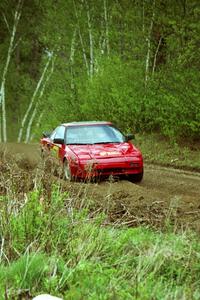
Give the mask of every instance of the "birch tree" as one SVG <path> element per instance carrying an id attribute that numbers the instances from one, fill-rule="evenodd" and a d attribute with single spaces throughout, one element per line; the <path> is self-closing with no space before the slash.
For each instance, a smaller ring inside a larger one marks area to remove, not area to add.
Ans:
<path id="1" fill-rule="evenodd" d="M 74 87 L 74 70 L 73 72 L 74 63 L 75 47 L 76 42 L 77 30 L 77 26 L 76 26 L 73 33 L 71 44 L 70 55 L 69 60 L 70 64 L 71 78 L 71 88 L 73 91 Z"/>
<path id="2" fill-rule="evenodd" d="M 94 69 L 94 54 L 93 39 L 92 30 L 91 21 L 90 10 L 87 0 L 86 2 L 87 17 L 88 27 L 89 37 L 90 53 L 90 66 L 89 73 L 90 77 L 93 77 Z"/>
<path id="3" fill-rule="evenodd" d="M 42 110 L 42 111 L 39 115 L 38 119 L 35 126 L 35 129 L 38 129 L 41 124 L 41 120 L 42 120 L 44 114 L 44 110 Z M 30 141 L 32 141 L 35 135 L 34 132 L 31 134 Z"/>
<path id="4" fill-rule="evenodd" d="M 146 87 L 149 79 L 149 70 L 150 60 L 151 44 L 151 39 L 153 27 L 155 15 L 155 0 L 154 1 L 152 7 L 152 15 L 149 29 L 148 36 L 146 40 L 147 40 L 147 51 L 145 67 L 145 85 Z"/>
<path id="5" fill-rule="evenodd" d="M 107 4 L 107 2 L 108 1 L 104 0 L 104 11 L 105 27 L 105 35 L 106 39 L 105 37 L 107 51 L 108 57 L 110 53 L 109 35 L 108 19 Z"/>
<path id="6" fill-rule="evenodd" d="M 52 60 L 52 64 L 51 69 L 49 72 L 49 73 L 44 81 L 43 85 L 41 89 L 34 108 L 32 114 L 30 118 L 27 126 L 26 131 L 25 143 L 26 143 L 30 142 L 30 138 L 32 125 L 35 119 L 37 112 L 38 114 L 38 110 L 40 102 L 40 101 L 44 93 L 44 91 L 48 82 L 49 82 L 51 75 L 53 74 L 54 68 L 55 56 Z"/>
<path id="7" fill-rule="evenodd" d="M 19 0 L 14 14 L 14 21 L 11 33 L 9 45 L 5 65 L 3 71 L 1 83 L 0 92 L 0 105 L 1 109 L 0 118 L 0 131 L 1 129 L 0 137 L 0 141 L 7 142 L 7 129 L 6 110 L 6 102 L 5 93 L 6 79 L 9 66 L 12 54 L 15 48 L 15 39 L 18 23 L 20 19 L 22 6 L 23 3 L 22 0 Z M 9 25 L 6 19 L 5 15 L 4 14 L 4 19 L 9 30 Z M 1 135 L 2 132 L 2 137 Z"/>
<path id="8" fill-rule="evenodd" d="M 39 80 L 34 91 L 32 98 L 30 100 L 29 104 L 22 120 L 20 129 L 19 130 L 18 138 L 18 142 L 21 142 L 22 140 L 23 131 L 27 120 L 35 101 L 37 95 L 45 77 L 46 71 L 47 73 L 48 68 L 53 56 L 53 53 L 49 53 L 48 55 L 48 59 L 44 67 L 43 71 Z"/>
<path id="9" fill-rule="evenodd" d="M 75 0 L 73 0 L 73 2 L 74 10 L 77 22 L 78 30 L 79 37 L 81 46 L 82 48 L 83 58 L 85 63 L 86 69 L 88 75 L 89 77 L 90 72 L 87 58 L 85 49 L 84 45 L 81 31 L 79 21 L 79 17 L 76 5 Z"/>
<path id="10" fill-rule="evenodd" d="M 161 45 L 162 39 L 162 37 L 160 37 L 158 43 L 157 47 L 156 48 L 156 52 L 155 50 L 153 65 L 152 72 L 152 76 L 153 76 L 155 71 L 157 59 L 158 53 Z"/>

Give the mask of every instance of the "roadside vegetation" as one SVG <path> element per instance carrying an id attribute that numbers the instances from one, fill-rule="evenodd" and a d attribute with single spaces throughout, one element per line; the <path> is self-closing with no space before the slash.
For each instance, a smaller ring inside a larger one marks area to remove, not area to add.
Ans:
<path id="1" fill-rule="evenodd" d="M 134 214 L 121 194 L 117 208 L 113 198 L 101 196 L 95 203 L 95 194 L 87 192 L 91 185 L 82 183 L 72 184 L 67 184 L 50 173 L 42 163 L 37 168 L 23 157 L 12 157 L 8 160 L 1 156 L 0 213 L 1 211 L 0 228 L 1 243 L 0 252 L 0 292 L 2 299 L 26 299 L 41 293 L 50 293 L 68 299 L 196 299 L 200 298 L 200 272 L 199 263 L 200 243 L 198 234 L 183 226 L 179 226 L 179 216 L 173 207 L 164 209 L 161 216 L 160 205 L 148 208 L 148 212 L 140 225 L 145 210 L 141 210 L 141 216 L 135 216 L 132 220 L 130 214 Z M 109 185 L 108 181 L 107 186 L 109 196 Z"/>
<path id="2" fill-rule="evenodd" d="M 200 145 L 199 141 L 193 142 L 190 141 L 192 140 L 182 139 L 178 142 L 174 141 L 169 138 L 163 136 L 159 134 L 152 133 L 150 134 L 136 134 L 134 142 L 141 150 L 143 154 L 145 163 L 151 163 L 164 166 L 177 168 L 185 170 L 197 171 L 198 173 L 200 170 L 200 150 L 199 152 Z"/>
<path id="3" fill-rule="evenodd" d="M 78 210 L 70 207 L 68 194 L 60 194 L 59 188 L 54 186 L 50 198 L 41 198 L 42 191 L 36 190 L 28 194 L 26 199 L 21 198 L 21 208 L 18 203 L 9 203 L 5 197 L 1 197 L 1 240 L 2 238 L 0 277 L 0 293 L 7 295 L 9 299 L 23 299 L 22 295 L 27 293 L 34 295 L 40 292 L 47 292 L 62 296 L 66 299 L 194 299 L 199 299 L 200 289 L 200 275 L 199 260 L 200 244 L 198 238 L 193 234 L 189 232 L 174 233 L 172 227 L 164 232 L 154 231 L 147 227 L 129 228 L 124 227 L 118 228 L 105 225 L 106 215 L 96 213 L 92 214 L 86 209 Z"/>

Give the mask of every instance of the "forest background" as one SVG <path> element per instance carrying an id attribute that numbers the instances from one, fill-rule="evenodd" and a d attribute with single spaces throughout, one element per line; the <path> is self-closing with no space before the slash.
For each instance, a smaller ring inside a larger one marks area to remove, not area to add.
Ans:
<path id="1" fill-rule="evenodd" d="M 85 120 L 108 120 L 112 121 L 125 131 L 140 132 L 157 132 L 174 140 L 189 138 L 195 140 L 199 139 L 200 121 L 200 97 L 199 92 L 200 72 L 200 57 L 199 53 L 200 41 L 200 2 L 196 0 L 97 0 L 42 0 L 2 0 L 0 4 L 0 114 L 0 141 L 8 141 L 29 142 L 39 137 L 42 130 L 51 129 L 62 122 Z"/>

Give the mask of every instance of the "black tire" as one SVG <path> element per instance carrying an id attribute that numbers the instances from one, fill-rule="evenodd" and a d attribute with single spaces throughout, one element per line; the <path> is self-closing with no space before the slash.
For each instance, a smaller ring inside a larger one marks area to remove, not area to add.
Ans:
<path id="1" fill-rule="evenodd" d="M 131 182 L 136 183 L 138 183 L 142 181 L 143 177 L 143 171 L 140 173 L 136 174 L 132 174 L 128 176 L 128 178 Z"/>

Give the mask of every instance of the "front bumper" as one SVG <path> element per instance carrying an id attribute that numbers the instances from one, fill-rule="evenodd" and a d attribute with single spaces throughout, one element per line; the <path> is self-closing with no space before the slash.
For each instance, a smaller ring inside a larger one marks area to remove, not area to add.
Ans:
<path id="1" fill-rule="evenodd" d="M 142 157 L 129 157 L 131 158 L 121 159 L 115 159 L 115 160 L 107 158 L 108 159 L 103 159 L 97 160 L 80 162 L 80 168 L 78 176 L 83 178 L 105 176 L 109 176 L 111 175 L 116 176 L 125 175 L 138 174 L 143 172 L 143 162 Z"/>

